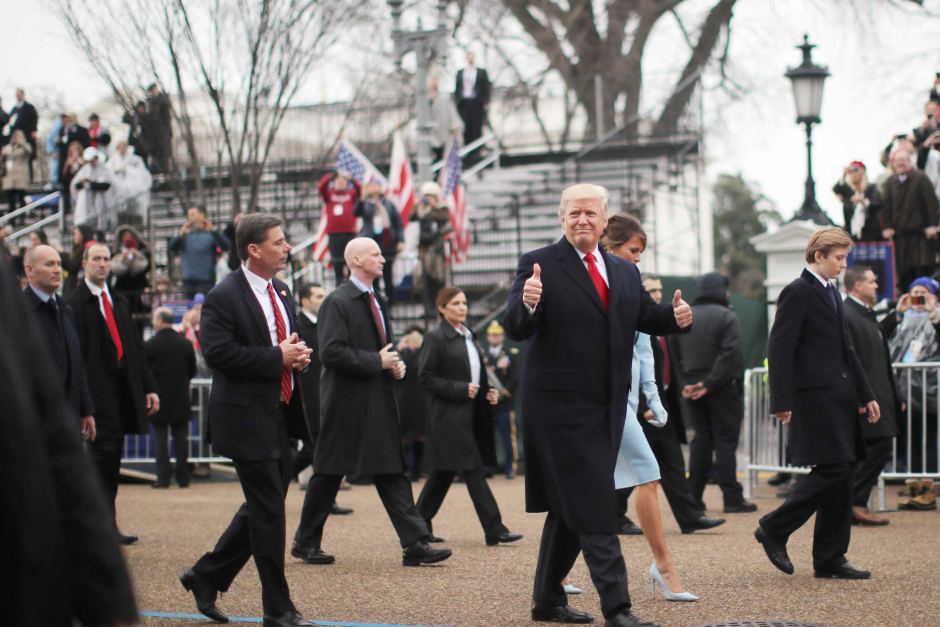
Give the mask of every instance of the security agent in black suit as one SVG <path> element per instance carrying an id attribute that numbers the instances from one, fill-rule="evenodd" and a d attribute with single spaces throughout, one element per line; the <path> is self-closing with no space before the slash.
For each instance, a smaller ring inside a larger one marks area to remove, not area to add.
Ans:
<path id="1" fill-rule="evenodd" d="M 637 416 L 660 468 L 661 486 L 682 533 L 686 534 L 719 526 L 725 522 L 723 518 L 710 519 L 699 510 L 690 490 L 686 475 L 685 462 L 680 444 L 685 442 L 685 436 L 678 391 L 680 387 L 673 356 L 676 352 L 665 337 L 650 336 L 654 361 L 656 381 L 660 396 L 669 415 L 669 420 L 664 427 L 652 427 L 648 420 L 652 415 L 644 395 L 640 393 Z M 657 276 L 643 272 L 642 279 L 643 285 L 657 304 L 662 300 L 662 282 Z M 623 492 L 622 513 L 626 514 L 628 495 L 632 487 L 618 492 L 618 496 Z"/>
<path id="2" fill-rule="evenodd" d="M 761 518 L 755 534 L 773 564 L 787 574 L 793 574 L 793 566 L 786 552 L 787 539 L 815 513 L 813 557 L 816 578 L 868 579 L 870 572 L 853 568 L 846 559 L 851 533 L 854 468 L 857 460 L 865 458 L 865 448 L 859 420 L 859 412 L 867 412 L 869 422 L 876 423 L 880 417 L 880 408 L 853 346 L 845 324 L 843 303 L 831 281 L 843 271 L 852 242 L 848 234 L 835 226 L 814 232 L 807 245 L 806 259 L 809 267 L 780 293 L 773 325 L 768 342 L 768 358 L 771 395 L 770 410 L 784 424 L 789 425 L 789 451 L 791 464 L 812 467 L 812 471 L 799 481 L 781 506 Z"/>
<path id="3" fill-rule="evenodd" d="M 188 438 L 192 416 L 192 407 L 190 391 L 190 382 L 197 372 L 195 352 L 192 343 L 173 328 L 174 314 L 169 307 L 158 307 L 153 314 L 153 326 L 156 333 L 144 344 L 144 351 L 161 396 L 161 406 L 159 411 L 151 417 L 155 434 L 157 480 L 152 484 L 152 488 L 168 488 L 173 471 L 170 461 L 168 435 L 172 433 L 176 456 L 175 477 L 180 488 L 187 488 L 190 482 L 188 467 Z"/>
<path id="4" fill-rule="evenodd" d="M 457 110 L 464 123 L 464 146 L 469 144 L 481 137 L 483 125 L 486 119 L 486 108 L 490 99 L 491 86 L 486 70 L 475 66 L 473 53 L 468 51 L 466 55 L 467 66 L 456 73 L 455 94 Z"/>
<path id="5" fill-rule="evenodd" d="M 451 550 L 432 549 L 426 541 L 431 537 L 427 525 L 415 507 L 410 483 L 404 474 L 400 424 L 395 388 L 405 375 L 405 365 L 394 350 L 387 306 L 373 291 L 373 282 L 382 275 L 384 260 L 378 244 L 371 238 L 357 237 L 346 246 L 344 258 L 351 271 L 350 277 L 326 297 L 320 311 L 318 329 L 319 353 L 323 369 L 321 380 L 321 417 L 314 462 L 314 475 L 308 487 L 310 526 L 304 525 L 304 536 L 296 536 L 292 555 L 298 555 L 311 563 L 330 563 L 334 558 L 321 550 L 323 530 L 343 475 L 370 476 L 401 542 L 403 565 L 410 566 L 439 562 L 451 556 Z"/>
<path id="6" fill-rule="evenodd" d="M 868 266 L 852 266 L 846 271 L 844 282 L 848 295 L 844 303 L 845 322 L 860 362 L 866 370 L 881 411 L 881 419 L 873 424 L 859 417 L 865 443 L 867 458 L 857 465 L 854 489 L 853 520 L 857 524 L 873 526 L 888 525 L 889 519 L 873 515 L 868 507 L 871 491 L 889 460 L 893 449 L 893 439 L 898 435 L 897 420 L 905 408 L 894 373 L 888 343 L 872 309 L 878 298 L 878 283 L 874 273 Z"/>
<path id="7" fill-rule="evenodd" d="M 132 586 L 104 496 L 78 434 L 75 412 L 56 383 L 59 377 L 45 332 L 39 329 L 32 305 L 25 303 L 6 264 L 0 260 L 0 378 L 0 396 L 3 400 L 3 436 L 0 440 L 0 492 L 4 509 L 0 521 L 0 556 L 7 582 L 0 593 L 0 625 L 23 627 L 70 627 L 74 624 L 116 626 L 136 623 L 138 619 Z"/>
<path id="8" fill-rule="evenodd" d="M 96 435 L 93 404 L 89 390 L 74 314 L 70 306 L 56 294 L 62 283 L 62 268 L 60 255 L 52 246 L 40 245 L 27 251 L 24 261 L 24 267 L 29 284 L 24 291 L 28 311 L 33 315 L 38 327 L 41 339 L 46 348 L 45 353 L 52 358 L 52 364 L 62 383 L 70 418 L 78 424 L 83 439 L 94 440 Z"/>
<path id="9" fill-rule="evenodd" d="M 113 511 L 117 494 L 124 435 L 148 432 L 147 416 L 158 412 L 160 404 L 155 384 L 143 353 L 141 338 L 124 301 L 109 290 L 107 280 L 110 270 L 110 251 L 104 244 L 94 244 L 85 249 L 83 256 L 84 280 L 68 295 L 67 300 L 74 312 L 92 400 L 95 408 L 96 439 L 88 445 Z M 137 536 L 121 534 L 121 543 L 130 544 L 137 540 Z"/>
<path id="10" fill-rule="evenodd" d="M 596 185 L 580 184 L 565 189 L 558 213 L 566 236 L 557 242 L 522 256 L 510 294 L 504 326 L 510 339 L 530 341 L 522 376 L 523 430 L 526 455 L 526 511 L 547 512 L 533 587 L 532 620 L 573 623 L 593 622 L 591 616 L 568 607 L 562 581 L 582 551 L 600 598 L 607 627 L 649 625 L 632 613 L 625 566 L 617 534 L 617 507 L 613 476 L 626 413 L 635 331 L 663 334 L 676 333 L 692 325 L 691 309 L 677 290 L 670 305 L 657 305 L 642 287 L 638 270 L 632 263 L 611 256 L 597 246 L 607 223 L 608 191 Z"/>
<path id="11" fill-rule="evenodd" d="M 296 372 L 309 366 L 311 350 L 299 339 L 292 300 L 287 285 L 274 276 L 285 268 L 290 248 L 283 233 L 280 218 L 268 214 L 254 213 L 243 216 L 236 231 L 236 245 L 244 265 L 215 286 L 207 295 L 202 311 L 200 339 L 206 361 L 214 375 L 209 401 L 209 431 L 214 450 L 233 460 L 246 499 L 213 549 L 180 577 L 182 585 L 193 593 L 200 612 L 221 623 L 228 620 L 215 605 L 218 591 L 226 591 L 249 559 L 253 556 L 261 582 L 265 627 L 314 625 L 300 616 L 291 600 L 284 569 L 285 525 L 284 497 L 291 478 L 290 437 L 306 438 L 302 392 Z"/>

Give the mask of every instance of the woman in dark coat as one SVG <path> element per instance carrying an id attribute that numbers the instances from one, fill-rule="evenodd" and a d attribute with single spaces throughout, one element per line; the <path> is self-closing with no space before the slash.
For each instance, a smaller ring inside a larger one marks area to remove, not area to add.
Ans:
<path id="1" fill-rule="evenodd" d="M 513 534 L 503 525 L 498 507 L 485 479 L 482 461 L 474 426 L 477 421 L 491 420 L 492 407 L 498 402 L 498 390 L 489 387 L 483 357 L 471 331 L 465 325 L 468 309 L 466 295 L 455 287 L 444 287 L 437 294 L 436 305 L 441 322 L 425 336 L 420 355 L 419 380 L 430 396 L 431 405 L 426 456 L 426 465 L 431 473 L 417 501 L 418 510 L 431 528 L 431 521 L 438 511 L 456 474 L 462 474 L 484 531 L 487 545 L 513 542 L 522 538 L 521 534 Z"/>

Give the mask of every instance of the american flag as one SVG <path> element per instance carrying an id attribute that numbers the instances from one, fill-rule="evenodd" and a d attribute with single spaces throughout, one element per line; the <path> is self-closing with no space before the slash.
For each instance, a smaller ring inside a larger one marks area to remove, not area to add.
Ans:
<path id="1" fill-rule="evenodd" d="M 321 212 L 321 215 L 316 233 L 316 239 L 312 247 L 312 254 L 313 258 L 322 263 L 326 262 L 328 267 L 330 265 L 329 260 L 328 237 L 326 233 L 326 227 L 327 217 L 325 212 Z"/>
<path id="2" fill-rule="evenodd" d="M 390 165 L 389 186 L 387 193 L 387 197 L 398 209 L 403 225 L 407 226 L 411 211 L 415 203 L 414 192 L 414 180 L 404 143 L 400 133 L 396 131 L 394 134 Z"/>
<path id="3" fill-rule="evenodd" d="M 337 153 L 335 167 L 339 170 L 349 172 L 353 179 L 361 184 L 372 183 L 379 183 L 383 188 L 387 187 L 388 181 L 375 167 L 355 146 L 352 142 L 344 139 L 340 144 Z"/>
<path id="4" fill-rule="evenodd" d="M 462 171 L 462 160 L 460 154 L 460 143 L 456 134 L 452 139 L 438 182 L 442 190 L 444 201 L 448 203 L 452 228 L 451 243 L 452 249 L 451 256 L 454 263 L 459 263 L 467 258 L 470 243 L 468 227 L 465 189 L 461 179 Z"/>

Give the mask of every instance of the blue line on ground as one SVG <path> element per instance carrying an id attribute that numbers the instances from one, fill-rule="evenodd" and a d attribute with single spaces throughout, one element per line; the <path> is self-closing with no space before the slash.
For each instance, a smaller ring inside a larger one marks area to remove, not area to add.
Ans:
<path id="1" fill-rule="evenodd" d="M 365 623 L 341 621 L 330 621 L 310 619 L 318 625 L 333 627 L 435 627 L 433 626 L 383 624 Z M 195 620 L 203 621 L 207 620 L 205 616 L 201 614 L 178 613 L 166 612 L 149 611 L 139 613 L 144 617 Z M 263 623 L 263 618 L 256 617 L 229 616 L 230 622 L 241 623 Z"/>

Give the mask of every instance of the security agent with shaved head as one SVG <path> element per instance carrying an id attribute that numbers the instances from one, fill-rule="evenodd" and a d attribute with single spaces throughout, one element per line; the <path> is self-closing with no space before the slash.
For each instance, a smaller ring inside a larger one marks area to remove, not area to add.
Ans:
<path id="1" fill-rule="evenodd" d="M 292 554 L 310 563 L 330 563 L 334 558 L 321 550 L 323 530 L 343 475 L 371 476 L 403 549 L 403 565 L 410 566 L 438 562 L 450 557 L 451 550 L 430 548 L 427 540 L 431 537 L 427 525 L 415 507 L 410 483 L 405 476 L 399 413 L 394 391 L 405 374 L 405 366 L 394 348 L 387 304 L 373 291 L 373 282 L 382 275 L 385 260 L 377 243 L 371 238 L 359 237 L 350 241 L 345 250 L 345 259 L 350 269 L 350 277 L 327 296 L 321 307 L 318 320 L 319 355 L 322 364 L 320 429 L 314 457 L 314 475 L 309 484 L 307 498 L 312 505 L 311 524 L 295 537 Z"/>
<path id="2" fill-rule="evenodd" d="M 871 572 L 854 568 L 846 559 L 851 533 L 854 468 L 857 460 L 866 458 L 859 413 L 866 413 L 868 422 L 877 423 L 880 417 L 880 408 L 845 326 L 844 305 L 831 281 L 839 276 L 845 268 L 852 240 L 843 229 L 828 227 L 817 231 L 811 236 L 806 249 L 807 268 L 780 293 L 768 344 L 770 411 L 784 424 L 788 425 L 790 463 L 794 465 L 812 467 L 812 472 L 799 480 L 782 505 L 761 518 L 755 535 L 773 565 L 789 575 L 795 571 L 786 550 L 787 539 L 814 514 L 813 566 L 816 578 L 868 579 Z"/>
<path id="3" fill-rule="evenodd" d="M 88 386 L 87 377 L 73 310 L 57 293 L 62 283 L 62 267 L 60 255 L 52 246 L 40 245 L 27 251 L 24 261 L 24 267 L 29 284 L 24 291 L 28 310 L 34 315 L 47 355 L 51 358 L 53 367 L 63 385 L 66 403 L 70 416 L 79 426 L 83 439 L 94 440 L 96 436 L 93 404 Z"/>
<path id="4" fill-rule="evenodd" d="M 147 417 L 159 411 L 160 404 L 155 383 L 143 353 L 141 337 L 124 300 L 111 292 L 107 280 L 110 273 L 110 252 L 107 246 L 97 243 L 86 247 L 83 256 L 84 279 L 66 298 L 74 313 L 91 396 L 95 411 L 96 438 L 88 445 L 113 512 L 117 493 L 124 435 L 144 433 L 148 430 Z M 121 534 L 121 543 L 130 544 L 137 540 L 136 536 Z"/>
<path id="5" fill-rule="evenodd" d="M 311 350 L 299 339 L 293 301 L 287 285 L 274 276 L 284 270 L 291 248 L 284 236 L 280 217 L 255 212 L 242 217 L 236 230 L 236 245 L 243 265 L 209 291 L 202 308 L 200 335 L 204 356 L 214 376 L 209 401 L 209 435 L 215 451 L 232 459 L 246 499 L 214 547 L 179 578 L 184 587 L 194 594 L 198 610 L 218 623 L 229 620 L 216 605 L 217 594 L 226 590 L 250 558 L 254 558 L 261 583 L 265 627 L 313 625 L 299 614 L 291 599 L 284 568 L 286 526 L 284 500 L 291 477 L 292 457 L 288 438 L 306 439 L 302 391 L 297 373 L 309 366 Z"/>
<path id="6" fill-rule="evenodd" d="M 636 330 L 659 335 L 677 333 L 691 325 L 691 309 L 677 290 L 669 304 L 657 305 L 643 288 L 636 265 L 608 254 L 597 245 L 607 223 L 608 190 L 596 185 L 578 184 L 563 191 L 558 215 L 565 235 L 556 243 L 525 254 L 520 260 L 515 281 L 510 292 L 504 327 L 510 339 L 530 341 L 521 381 L 524 447 L 526 452 L 526 511 L 547 513 L 535 574 L 532 620 L 574 623 L 592 622 L 592 616 L 568 607 L 562 581 L 581 551 L 591 573 L 608 627 L 648 625 L 632 613 L 627 586 L 627 574 L 617 535 L 617 503 L 614 486 L 614 471 L 623 429 L 631 372 L 634 337 Z"/>

